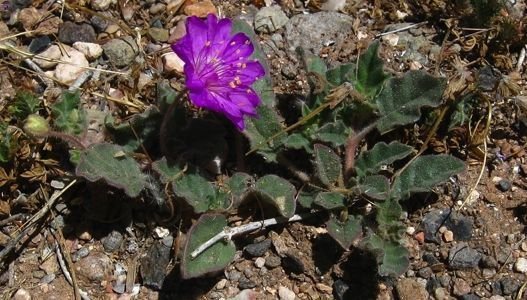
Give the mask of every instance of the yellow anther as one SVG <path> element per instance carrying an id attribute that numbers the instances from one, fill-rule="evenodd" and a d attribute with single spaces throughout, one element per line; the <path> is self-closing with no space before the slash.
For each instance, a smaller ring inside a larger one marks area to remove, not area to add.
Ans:
<path id="1" fill-rule="evenodd" d="M 236 89 L 236 85 L 235 82 L 231 81 L 230 83 L 229 81 L 229 86 L 234 89 L 235 87 Z"/>

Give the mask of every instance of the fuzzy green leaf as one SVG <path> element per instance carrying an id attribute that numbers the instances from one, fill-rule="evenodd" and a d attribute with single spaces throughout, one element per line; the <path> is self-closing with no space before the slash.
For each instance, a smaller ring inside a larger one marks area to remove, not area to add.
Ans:
<path id="1" fill-rule="evenodd" d="M 363 241 L 366 248 L 376 254 L 379 265 L 379 274 L 382 276 L 398 276 L 404 273 L 408 268 L 410 263 L 409 260 L 409 254 L 408 250 L 397 242 L 389 240 L 389 241 L 383 239 L 374 233 L 370 233 L 367 238 Z"/>
<path id="2" fill-rule="evenodd" d="M 347 251 L 362 235 L 362 216 L 349 216 L 345 222 L 341 222 L 333 215 L 331 215 L 330 219 L 326 222 L 326 226 L 329 234 L 334 239 Z"/>
<path id="3" fill-rule="evenodd" d="M 180 177 L 183 176 L 184 172 L 177 163 L 170 162 L 164 157 L 160 158 L 162 159 L 157 160 L 152 163 L 152 169 L 160 175 L 160 181 L 164 184 L 176 180 Z"/>
<path id="4" fill-rule="evenodd" d="M 352 130 L 346 126 L 342 121 L 339 120 L 334 122 L 324 124 L 316 131 L 313 138 L 323 142 L 329 143 L 336 147 L 340 146 L 346 143 L 347 138 Z"/>
<path id="5" fill-rule="evenodd" d="M 241 172 L 237 172 L 232 175 L 226 182 L 226 186 L 229 192 L 235 199 L 239 199 L 243 197 L 248 191 L 250 185 L 253 180 L 253 177 L 245 173 Z"/>
<path id="6" fill-rule="evenodd" d="M 13 157 L 17 149 L 17 144 L 18 144 L 16 136 L 12 133 L 8 126 L 8 124 L 0 120 L 0 135 L 1 133 L 0 142 L 0 163 L 6 163 L 10 161 Z"/>
<path id="7" fill-rule="evenodd" d="M 355 66 L 352 64 L 342 64 L 335 68 L 331 69 L 326 72 L 326 78 L 330 84 L 331 83 L 335 87 L 340 85 L 346 82 L 352 82 L 353 77 L 355 77 Z"/>
<path id="8" fill-rule="evenodd" d="M 254 118 L 246 119 L 246 129 L 242 132 L 250 140 L 251 149 L 258 149 L 257 152 L 270 162 L 276 162 L 277 149 L 281 146 L 287 134 L 282 134 L 273 139 L 268 142 L 268 140 L 274 135 L 282 131 L 281 119 L 273 109 L 264 105 L 260 105 L 257 109 L 258 118 Z"/>
<path id="9" fill-rule="evenodd" d="M 311 208 L 314 203 L 315 199 L 315 198 L 318 194 L 314 192 L 310 192 L 302 190 L 299 194 L 297 200 L 298 204 L 302 206 L 304 208 Z"/>
<path id="10" fill-rule="evenodd" d="M 445 79 L 432 76 L 423 71 L 409 71 L 401 78 L 391 78 L 376 98 L 376 102 L 378 106 L 381 117 L 378 121 L 377 128 L 383 134 L 398 126 L 409 124 L 417 121 L 421 116 L 421 107 L 436 107 L 440 105 L 442 96 L 446 83 Z"/>
<path id="11" fill-rule="evenodd" d="M 66 133 L 75 135 L 83 133 L 86 127 L 86 120 L 85 111 L 81 108 L 80 103 L 80 96 L 79 92 L 71 92 L 67 91 L 62 94 L 61 100 L 56 103 L 51 107 L 52 113 L 54 116 L 54 123 L 55 127 L 61 131 Z"/>
<path id="12" fill-rule="evenodd" d="M 425 156 L 421 156 L 414 160 L 395 180 L 392 186 L 392 191 L 391 195 L 396 199 L 407 199 L 411 193 L 418 192 L 424 192 L 447 180 L 450 177 L 464 170 L 466 165 L 460 160 L 452 156 L 446 155 L 427 155 Z"/>
<path id="13" fill-rule="evenodd" d="M 23 121 L 26 118 L 31 114 L 37 113 L 40 107 L 40 100 L 34 94 L 30 92 L 25 90 L 20 90 L 22 91 L 17 92 L 15 96 L 13 104 L 8 107 L 8 111 L 10 115 L 16 117 L 19 121 Z"/>
<path id="14" fill-rule="evenodd" d="M 390 190 L 390 186 L 388 178 L 382 175 L 370 175 L 363 178 L 362 177 L 359 187 L 360 192 L 365 195 L 373 199 L 379 200 L 383 200 L 387 198 Z"/>
<path id="15" fill-rule="evenodd" d="M 159 138 L 159 130 L 161 122 L 161 115 L 156 107 L 152 106 L 140 114 L 136 114 L 129 120 L 120 124 L 115 124 L 113 117 L 106 117 L 105 124 L 106 128 L 112 136 L 115 143 L 123 146 L 126 152 L 133 152 L 140 148 L 141 144 L 147 148 L 158 142 Z"/>
<path id="16" fill-rule="evenodd" d="M 257 180 L 254 188 L 255 192 L 260 196 L 262 200 L 276 207 L 281 215 L 288 218 L 294 215 L 295 211 L 295 196 L 296 190 L 294 186 L 286 180 L 276 175 L 267 175 Z"/>
<path id="17" fill-rule="evenodd" d="M 215 186 L 199 174 L 186 174 L 173 182 L 172 186 L 175 195 L 182 198 L 193 208 L 195 213 L 203 213 L 211 210 L 227 208 L 230 204 L 227 198 L 221 193 L 219 193 Z"/>
<path id="18" fill-rule="evenodd" d="M 285 138 L 284 142 L 284 146 L 287 148 L 292 149 L 304 149 L 307 151 L 312 152 L 311 148 L 311 144 L 309 140 L 301 133 L 293 133 L 291 134 Z"/>
<path id="19" fill-rule="evenodd" d="M 379 236 L 385 240 L 398 241 L 400 240 L 404 232 L 405 228 L 401 221 L 402 212 L 402 208 L 397 200 L 389 199 L 383 202 L 378 203 L 377 209 L 376 220 L 379 226 Z"/>
<path id="20" fill-rule="evenodd" d="M 318 56 L 314 55 L 309 52 L 304 51 L 304 49 L 300 47 L 297 47 L 296 52 L 302 57 L 306 72 L 310 73 L 311 72 L 319 74 L 321 76 L 325 77 L 325 76 L 327 69 L 326 63 Z"/>
<path id="21" fill-rule="evenodd" d="M 356 161 L 355 168 L 356 172 L 359 177 L 362 177 L 368 174 L 373 174 L 378 172 L 383 165 L 388 165 L 409 155 L 413 151 L 413 147 L 395 141 L 389 144 L 382 142 L 377 143 L 373 148 L 360 154 Z"/>
<path id="22" fill-rule="evenodd" d="M 357 76 L 355 82 L 355 89 L 360 93 L 370 99 L 374 97 L 381 89 L 385 81 L 389 76 L 383 70 L 383 61 L 378 57 L 379 41 L 377 40 L 370 45 L 366 52 L 359 57 L 357 72 Z"/>
<path id="23" fill-rule="evenodd" d="M 332 149 L 322 144 L 315 144 L 314 149 L 314 153 L 315 159 L 314 163 L 315 165 L 317 178 L 324 184 L 327 186 L 334 186 L 342 175 L 342 166 L 340 158 Z"/>
<path id="24" fill-rule="evenodd" d="M 103 179 L 108 184 L 115 187 L 123 189 L 128 196 L 133 197 L 138 196 L 145 186 L 147 178 L 141 171 L 139 164 L 132 158 L 125 153 L 123 148 L 113 144 L 104 143 L 100 144 L 95 144 L 80 154 L 80 159 L 76 169 L 76 174 L 93 182 Z"/>
<path id="25" fill-rule="evenodd" d="M 234 243 L 230 240 L 227 241 L 223 240 L 216 243 L 210 247 L 194 259 L 189 255 L 199 246 L 214 236 L 220 231 L 227 226 L 227 220 L 223 215 L 215 214 L 205 214 L 200 217 L 196 223 L 192 226 L 187 235 L 187 241 L 185 246 L 181 263 L 181 274 L 184 279 L 193 278 L 223 270 L 234 258 L 236 250 Z"/>
<path id="26" fill-rule="evenodd" d="M 346 199 L 342 194 L 334 192 L 322 192 L 318 193 L 314 201 L 314 203 L 323 208 L 327 210 L 330 210 L 345 207 L 346 205 Z"/>

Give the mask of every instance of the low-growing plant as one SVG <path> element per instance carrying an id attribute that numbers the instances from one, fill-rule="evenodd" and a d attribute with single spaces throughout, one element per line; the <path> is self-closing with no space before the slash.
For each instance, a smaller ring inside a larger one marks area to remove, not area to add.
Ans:
<path id="1" fill-rule="evenodd" d="M 372 251 L 378 259 L 380 276 L 401 275 L 409 265 L 408 251 L 403 245 L 402 204 L 415 193 L 428 191 L 464 169 L 463 161 L 448 155 L 420 155 L 412 146 L 393 139 L 398 135 L 389 133 L 420 121 L 422 108 L 440 107 L 446 82 L 423 71 L 410 71 L 397 78 L 384 72 L 383 63 L 378 54 L 379 42 L 375 42 L 355 62 L 329 68 L 319 57 L 299 51 L 312 87 L 311 92 L 298 109 L 299 118 L 294 123 L 285 124 L 277 105 L 265 56 L 254 40 L 255 36 L 250 27 L 242 21 L 218 20 L 210 14 L 206 21 L 191 16 L 187 22 L 187 35 L 172 47 L 185 62 L 186 84 L 190 101 L 196 106 L 215 112 L 232 122 L 233 126 L 214 115 L 204 119 L 196 118 L 182 101 L 184 94 L 178 93 L 165 82 L 158 83 L 158 103 L 125 123 L 117 124 L 115 120 L 107 118 L 106 126 L 114 142 L 79 147 L 76 174 L 90 181 L 104 180 L 107 184 L 122 189 L 129 197 L 136 197 L 150 189 L 151 171 L 156 173 L 160 185 L 171 186 L 172 193 L 200 216 L 189 231 L 181 263 L 181 273 L 184 278 L 195 277 L 223 269 L 234 259 L 235 247 L 231 239 L 234 235 L 283 222 L 300 220 L 308 215 L 322 211 L 328 212 L 326 226 L 329 233 L 345 250 L 356 247 Z M 302 182 L 262 171 L 257 174 L 237 172 L 216 182 L 210 180 L 210 164 L 220 165 L 214 172 L 223 171 L 221 163 L 226 157 L 225 148 L 235 149 L 228 136 L 237 136 L 240 131 L 249 141 L 248 162 L 260 155 L 268 163 L 290 171 Z M 275 208 L 276 218 L 230 228 L 225 213 L 236 208 L 241 202 L 255 199 Z M 78 136 L 86 127 L 84 115 L 78 103 L 65 96 L 62 103 L 51 110 L 56 116 L 54 125 L 63 135 Z M 132 157 L 135 151 L 163 154 L 155 159 L 146 170 Z M 367 202 L 373 207 L 372 214 L 361 209 Z M 291 152 L 297 157 L 310 157 L 309 162 L 292 159 Z"/>

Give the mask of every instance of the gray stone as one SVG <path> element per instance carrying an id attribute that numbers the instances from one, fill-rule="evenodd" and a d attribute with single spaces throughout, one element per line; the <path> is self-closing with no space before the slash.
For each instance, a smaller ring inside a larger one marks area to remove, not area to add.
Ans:
<path id="1" fill-rule="evenodd" d="M 83 247 L 79 249 L 72 255 L 72 261 L 75 262 L 76 262 L 85 257 L 89 255 L 90 251 L 89 251 L 88 247 Z"/>
<path id="2" fill-rule="evenodd" d="M 115 230 L 111 232 L 106 236 L 101 239 L 104 249 L 107 252 L 114 252 L 120 249 L 120 248 L 123 243 L 124 238 L 122 234 L 119 232 Z"/>
<path id="3" fill-rule="evenodd" d="M 59 29 L 58 35 L 58 39 L 63 43 L 71 45 L 72 44 L 79 41 L 92 43 L 96 41 L 96 34 L 94 28 L 89 24 L 83 23 L 85 24 L 78 24 L 68 21 L 62 24 Z"/>
<path id="4" fill-rule="evenodd" d="M 486 255 L 484 256 L 483 256 L 480 262 L 481 267 L 486 268 L 497 269 L 501 266 L 499 264 L 494 257 Z"/>
<path id="5" fill-rule="evenodd" d="M 279 257 L 275 255 L 270 255 L 272 256 L 267 257 L 265 261 L 265 266 L 270 269 L 276 268 L 277 267 L 281 265 L 281 261 L 280 257 Z"/>
<path id="6" fill-rule="evenodd" d="M 169 263 L 170 259 L 171 247 L 167 247 L 162 241 L 156 240 L 150 248 L 147 253 L 140 261 L 140 272 L 143 279 L 143 284 L 156 290 L 160 290 L 162 288 L 164 280 L 166 276 L 166 269 Z"/>
<path id="7" fill-rule="evenodd" d="M 32 39 L 28 47 L 28 50 L 32 53 L 37 53 L 43 51 L 50 45 L 51 41 L 51 39 L 47 36 L 40 36 Z"/>
<path id="8" fill-rule="evenodd" d="M 118 67 L 124 67 L 130 65 L 133 61 L 137 55 L 139 50 L 138 46 L 133 38 L 129 36 L 124 37 L 111 40 L 107 43 L 103 45 L 103 49 L 105 54 L 108 58 L 110 63 Z"/>
<path id="9" fill-rule="evenodd" d="M 90 20 L 91 24 L 94 26 L 97 31 L 102 32 L 109 26 L 110 23 L 111 22 L 106 19 L 99 16 L 93 16 Z M 105 14 L 104 12 L 101 14 Z"/>
<path id="10" fill-rule="evenodd" d="M 500 282 L 503 295 L 511 295 L 517 292 L 521 286 L 521 282 L 516 279 L 515 279 L 508 277 L 504 277 L 498 282 Z"/>
<path id="11" fill-rule="evenodd" d="M 241 276 L 238 283 L 238 287 L 243 290 L 244 289 L 251 289 L 255 287 L 256 287 L 256 283 L 253 281 L 244 276 Z"/>
<path id="12" fill-rule="evenodd" d="M 255 16 L 254 23 L 254 27 L 256 31 L 268 33 L 272 33 L 286 25 L 289 19 L 283 11 L 280 6 L 276 5 L 275 6 L 265 7 L 259 10 Z"/>
<path id="13" fill-rule="evenodd" d="M 240 280 L 242 273 L 236 270 L 233 270 L 228 273 L 227 278 L 231 281 L 236 282 Z"/>
<path id="14" fill-rule="evenodd" d="M 418 275 L 423 278 L 427 279 L 431 277 L 433 273 L 432 269 L 429 267 L 423 267 L 425 268 L 421 268 L 418 272 Z"/>
<path id="15" fill-rule="evenodd" d="M 450 248 L 448 259 L 448 263 L 449 267 L 456 270 L 461 269 L 467 269 L 476 268 L 482 256 L 477 250 L 471 248 L 465 243 L 460 243 Z"/>
<path id="16" fill-rule="evenodd" d="M 506 179 L 502 179 L 498 182 L 497 186 L 500 191 L 505 192 L 509 191 L 512 187 L 512 185 L 510 181 Z"/>
<path id="17" fill-rule="evenodd" d="M 52 282 L 56 277 L 56 276 L 53 272 L 52 274 L 48 274 L 41 278 L 40 283 L 44 284 L 48 284 Z"/>
<path id="18" fill-rule="evenodd" d="M 301 47 L 307 50 L 309 50 L 318 55 L 321 49 L 331 42 L 345 40 L 352 31 L 354 18 L 347 15 L 335 12 L 319 12 L 312 14 L 300 14 L 293 16 L 286 25 L 286 32 L 285 37 L 289 47 L 293 52 L 297 47 Z"/>
<path id="19" fill-rule="evenodd" d="M 452 231 L 454 236 L 457 241 L 469 241 L 472 237 L 473 222 L 471 219 L 449 209 L 438 209 L 429 212 L 424 216 L 420 226 L 424 232 L 426 241 L 431 242 L 440 243 L 441 239 L 439 232 L 439 228 L 443 226 Z"/>
<path id="20" fill-rule="evenodd" d="M 246 246 L 244 249 L 245 253 L 253 257 L 260 257 L 264 255 L 270 247 L 271 245 L 271 240 L 267 239 L 266 240 Z"/>
<path id="21" fill-rule="evenodd" d="M 349 286 L 349 285 L 342 280 L 340 278 L 333 283 L 333 290 L 334 294 L 338 300 L 342 300 L 346 299 L 346 294 L 350 287 Z"/>
<path id="22" fill-rule="evenodd" d="M 481 298 L 475 294 L 466 294 L 468 295 L 464 295 L 459 299 L 466 300 L 480 300 Z"/>

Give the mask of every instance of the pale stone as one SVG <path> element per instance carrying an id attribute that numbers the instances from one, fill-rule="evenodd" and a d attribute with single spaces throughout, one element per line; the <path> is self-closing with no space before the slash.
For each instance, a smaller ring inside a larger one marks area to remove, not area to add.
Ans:
<path id="1" fill-rule="evenodd" d="M 167 72 L 171 72 L 173 71 L 178 73 L 182 73 L 183 72 L 185 63 L 182 61 L 176 53 L 171 52 L 166 54 L 163 57 L 164 66 L 164 70 Z"/>
<path id="2" fill-rule="evenodd" d="M 117 2 L 117 0 L 92 0 L 91 3 L 92 8 L 96 10 L 107 10 L 110 6 L 112 4 L 116 4 Z"/>
<path id="3" fill-rule="evenodd" d="M 514 265 L 514 269 L 519 272 L 522 273 L 527 273 L 527 259 L 522 257 L 520 258 L 518 258 L 518 259 Z"/>
<path id="4" fill-rule="evenodd" d="M 32 298 L 30 294 L 27 290 L 21 288 L 17 290 L 12 299 L 15 300 L 31 300 Z"/>
<path id="5" fill-rule="evenodd" d="M 103 53 L 103 49 L 100 45 L 95 43 L 81 42 L 74 42 L 73 47 L 77 50 L 81 52 L 85 55 L 87 59 L 92 60 L 99 58 L 102 54 Z"/>
<path id="6" fill-rule="evenodd" d="M 446 242 L 452 242 L 454 239 L 454 235 L 452 231 L 448 230 L 446 230 L 443 234 L 443 240 Z"/>
<path id="7" fill-rule="evenodd" d="M 213 14 L 217 15 L 217 10 L 212 1 L 208 0 L 204 0 L 199 2 L 188 5 L 184 8 L 184 13 L 188 16 L 206 17 L 209 14 Z"/>
<path id="8" fill-rule="evenodd" d="M 57 65 L 58 61 L 61 57 L 62 56 L 62 52 L 59 46 L 55 45 L 52 45 L 42 52 L 38 54 L 38 57 L 43 57 L 41 58 L 34 58 L 34 62 L 39 66 L 44 69 L 49 69 Z"/>
<path id="9" fill-rule="evenodd" d="M 61 63 L 58 64 L 55 70 L 55 77 L 60 81 L 66 84 L 70 84 L 74 82 L 86 69 L 89 65 L 87 60 L 83 53 L 71 47 L 67 47 L 66 50 L 67 53 L 64 53 L 61 58 Z"/>
<path id="10" fill-rule="evenodd" d="M 278 290 L 279 299 L 282 300 L 295 300 L 296 297 L 295 293 L 286 287 L 282 286 L 280 286 Z"/>

